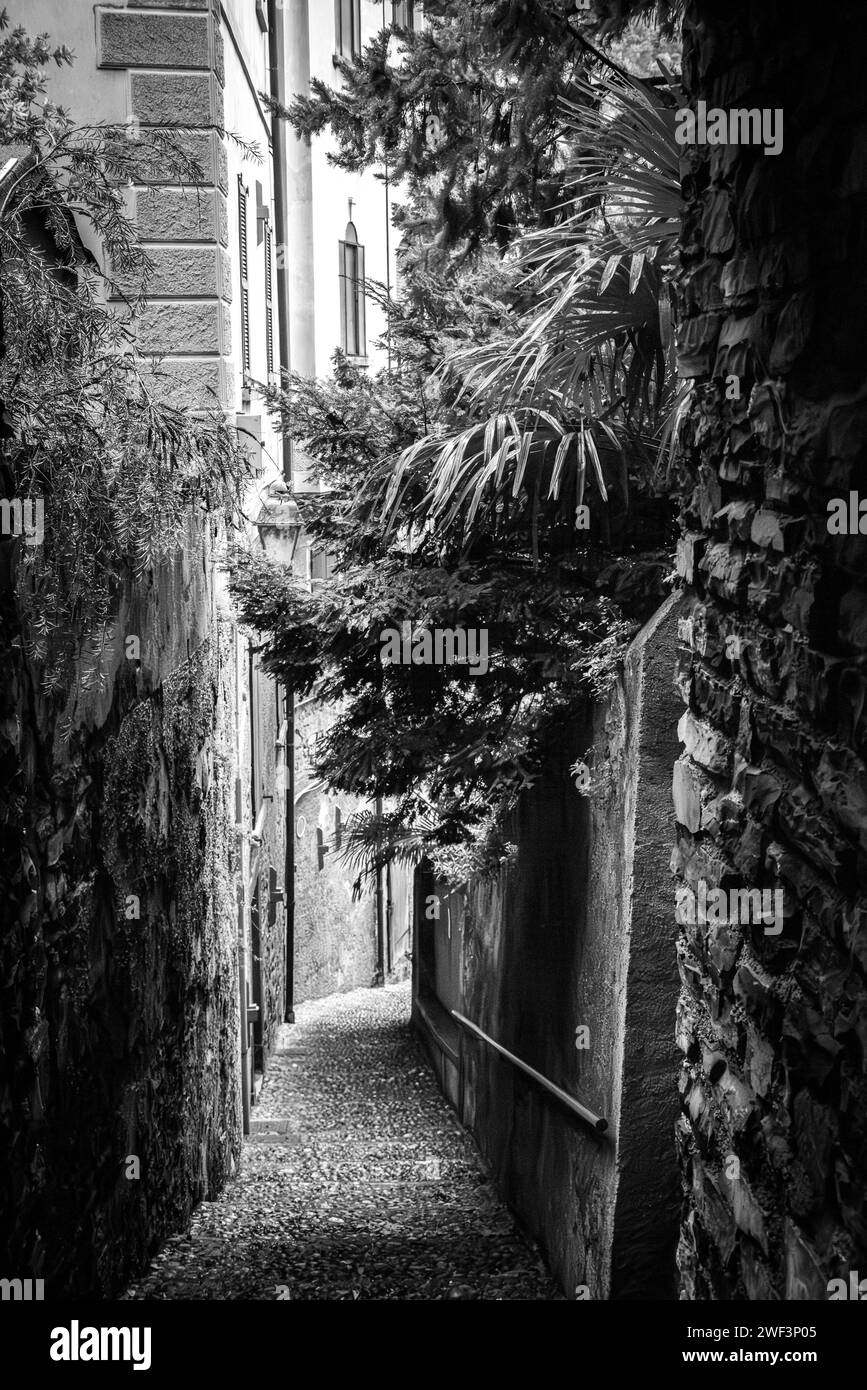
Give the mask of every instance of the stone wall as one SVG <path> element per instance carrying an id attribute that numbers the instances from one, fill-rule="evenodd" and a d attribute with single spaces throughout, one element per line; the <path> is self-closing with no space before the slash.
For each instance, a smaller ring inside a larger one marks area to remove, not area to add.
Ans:
<path id="1" fill-rule="evenodd" d="M 197 1200 L 214 1195 L 238 1162 L 240 1134 L 234 808 L 234 676 L 232 627 L 215 612 L 205 536 L 192 523 L 186 545 L 173 563 L 123 594 L 104 656 L 102 683 L 77 679 L 62 702 L 47 700 L 21 645 L 11 585 L 14 569 L 11 545 L 3 545 L 0 756 L 2 777 L 0 883 L 5 905 L 0 961 L 3 1065 L 0 1102 L 1 1223 L 7 1247 L 5 1274 L 45 1278 L 47 1297 L 114 1294 L 168 1233 L 185 1224 Z M 126 658 L 129 635 L 141 640 L 141 659 Z"/>
<path id="2" fill-rule="evenodd" d="M 176 406 L 204 410 L 234 402 L 230 308 L 234 287 L 229 252 L 228 166 L 224 110 L 225 62 L 220 8 L 206 0 L 175 4 L 144 13 L 136 3 L 122 9 L 96 5 L 98 68 L 127 72 L 129 121 L 145 129 L 184 125 L 180 143 L 203 169 L 199 185 L 182 188 L 173 170 L 142 167 L 141 183 L 132 194 L 133 210 L 154 271 L 148 283 L 149 304 L 137 327 L 139 349 L 161 358 L 162 392 Z M 256 208 L 251 208 L 250 221 L 255 226 Z"/>
<path id="3" fill-rule="evenodd" d="M 666 843 L 671 830 L 670 771 L 676 752 L 676 697 L 671 685 L 678 613 L 669 601 L 636 639 L 609 697 L 564 733 L 562 748 L 542 779 L 521 800 L 509 838 L 517 845 L 517 860 L 492 883 L 477 882 L 458 893 L 421 876 L 415 914 L 414 1018 L 430 1050 L 444 1090 L 474 1135 L 504 1197 L 542 1246 L 567 1295 L 602 1299 L 674 1297 L 678 1196 L 674 1133 L 677 1105 L 673 1018 L 677 988 Z M 602 1136 L 571 1113 L 508 1061 L 455 1022 L 452 1008 L 609 1123 Z M 586 753 L 591 774 L 590 795 L 579 794 L 568 768 Z M 430 918 L 431 897 L 439 899 L 439 918 Z"/>
<path id="4" fill-rule="evenodd" d="M 866 539 L 828 534 L 828 500 L 867 486 L 867 357 L 864 231 L 867 196 L 867 99 L 863 79 L 866 13 L 861 3 L 843 3 L 827 14 L 775 0 L 714 4 L 701 0 L 686 9 L 684 74 L 690 103 L 782 111 L 785 141 L 778 156 L 748 145 L 699 146 L 684 153 L 685 222 L 679 347 L 681 375 L 697 379 L 685 437 L 686 478 L 679 563 L 693 606 L 682 625 L 683 753 L 675 768 L 674 795 L 678 828 L 674 867 L 693 895 L 716 888 L 762 887 L 784 893 L 784 923 L 762 924 L 687 909 L 678 940 L 682 981 L 677 1037 L 684 1052 L 680 1141 L 685 1198 L 680 1255 L 683 1296 L 690 1299 L 822 1299 L 829 1279 L 867 1265 L 864 1187 L 867 1170 L 867 897 Z"/>
<path id="5" fill-rule="evenodd" d="M 372 985 L 378 972 L 376 896 L 367 889 L 359 899 L 353 899 L 353 883 L 358 873 L 341 859 L 342 831 L 353 813 L 364 808 L 365 802 L 343 793 L 330 792 L 316 781 L 311 765 L 316 739 L 328 729 L 331 716 L 328 708 L 314 698 L 301 701 L 296 709 L 295 859 L 295 1002 Z"/>

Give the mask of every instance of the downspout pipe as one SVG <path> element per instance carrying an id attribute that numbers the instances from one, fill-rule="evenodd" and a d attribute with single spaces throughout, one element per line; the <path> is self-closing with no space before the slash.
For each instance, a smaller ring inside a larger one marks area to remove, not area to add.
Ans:
<path id="1" fill-rule="evenodd" d="M 383 879 L 384 869 L 378 868 L 376 872 L 375 890 L 376 944 L 377 963 L 376 970 L 376 982 L 385 985 L 387 976 L 385 931 L 386 927 L 384 906 Z M 383 800 L 380 796 L 375 799 L 375 814 L 377 822 L 381 822 L 383 811 Z"/>
<path id="2" fill-rule="evenodd" d="M 276 281 L 279 331 L 279 358 L 281 373 L 291 370 L 290 291 L 290 226 L 287 181 L 288 177 L 288 134 L 285 122 L 273 114 L 271 121 L 272 137 L 276 239 L 283 252 L 278 257 Z M 294 1024 L 295 866 L 294 860 L 295 824 L 294 802 L 295 792 L 295 699 L 293 689 L 287 684 L 284 688 L 287 728 L 284 752 L 286 779 L 284 885 L 285 948 L 284 963 L 285 996 L 283 1021 Z M 286 14 L 282 0 L 268 0 L 270 95 L 284 106 L 288 105 L 287 74 L 288 68 Z M 282 467 L 284 480 L 291 491 L 293 472 L 293 450 L 291 437 L 282 437 Z"/>
<path id="3" fill-rule="evenodd" d="M 286 936 L 285 947 L 285 1003 L 284 1022 L 295 1023 L 294 1000 L 295 889 L 295 761 L 294 757 L 295 739 L 295 701 L 293 689 L 288 684 L 285 688 L 285 708 L 287 725 L 286 742 L 284 752 L 286 772 L 285 857 L 285 886 L 284 903 Z"/>
<path id="4" fill-rule="evenodd" d="M 276 240 L 283 253 L 278 256 L 276 281 L 279 329 L 279 359 L 281 370 L 287 372 L 291 369 L 290 303 L 290 228 L 287 186 L 288 166 L 287 129 L 285 121 L 272 114 L 271 121 L 273 158 Z M 287 65 L 285 5 L 278 0 L 268 0 L 270 95 L 284 106 L 289 104 L 290 96 L 287 91 Z M 284 434 L 282 441 L 282 462 L 284 481 L 292 488 L 292 440 Z"/>

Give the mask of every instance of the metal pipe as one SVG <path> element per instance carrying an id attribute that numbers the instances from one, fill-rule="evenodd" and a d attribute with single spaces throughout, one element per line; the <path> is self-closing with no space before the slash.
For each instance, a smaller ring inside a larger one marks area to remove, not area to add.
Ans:
<path id="1" fill-rule="evenodd" d="M 284 755 L 286 770 L 285 811 L 285 866 L 284 889 L 285 955 L 284 965 L 285 993 L 284 1022 L 295 1023 L 294 1002 L 295 891 L 295 763 L 294 756 L 295 734 L 295 702 L 293 689 L 287 684 L 284 688 L 287 730 L 285 738 Z"/>
<path id="2" fill-rule="evenodd" d="M 255 855 L 251 856 L 248 879 L 248 895 L 251 899 L 256 890 L 261 864 L 261 847 L 256 850 Z"/>
<path id="3" fill-rule="evenodd" d="M 385 228 L 386 276 L 386 282 L 388 309 L 387 330 L 387 364 L 389 376 L 392 369 L 391 296 L 391 279 L 390 218 L 390 187 L 388 157 L 386 152 L 384 159 Z M 382 16 L 383 30 L 387 29 L 386 16 L 386 0 L 382 2 Z"/>
<path id="4" fill-rule="evenodd" d="M 385 927 L 382 880 L 382 868 L 376 870 L 375 891 L 377 974 L 378 982 L 384 985 L 386 981 L 386 970 Z M 375 799 L 375 815 L 377 823 L 381 822 L 383 811 L 383 800 L 380 796 Z"/>
<path id="5" fill-rule="evenodd" d="M 247 1003 L 246 942 L 245 917 L 246 913 L 245 902 L 243 896 L 238 905 L 238 975 L 239 997 L 242 1118 L 243 1134 L 247 1135 L 250 1131 L 250 1111 L 251 1107 L 250 1084 L 248 1069 L 249 1061 L 249 1047 Z"/>
<path id="6" fill-rule="evenodd" d="M 608 1121 L 586 1108 L 561 1088 L 495 1041 L 475 1024 L 455 1010 L 451 1010 L 453 1017 L 463 1026 L 490 1046 L 559 1100 L 563 1104 L 600 1133 L 605 1132 L 608 1127 Z"/>
<path id="7" fill-rule="evenodd" d="M 284 703 L 283 707 L 284 717 L 280 726 L 276 748 L 282 751 L 284 767 L 285 836 L 284 841 L 284 886 L 283 897 L 284 921 L 284 1023 L 294 1023 L 294 939 L 295 877 L 295 781 L 294 752 L 295 724 L 294 693 L 287 683 L 283 688 Z"/>
<path id="8" fill-rule="evenodd" d="M 291 368 L 290 305 L 290 268 L 288 262 L 288 251 L 290 240 L 287 189 L 287 131 L 283 120 L 272 114 L 271 127 L 273 154 L 274 200 L 277 243 L 283 248 L 278 260 L 276 276 L 280 370 L 288 372 Z M 286 29 L 283 5 L 276 0 L 269 0 L 268 7 L 270 82 L 270 96 L 283 104 L 287 104 L 286 75 Z M 292 483 L 292 440 L 284 434 L 282 444 L 283 477 L 291 489 Z"/>

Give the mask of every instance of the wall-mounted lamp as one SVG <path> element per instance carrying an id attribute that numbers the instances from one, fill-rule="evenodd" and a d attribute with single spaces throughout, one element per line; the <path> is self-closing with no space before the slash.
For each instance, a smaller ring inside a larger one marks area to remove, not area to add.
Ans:
<path id="1" fill-rule="evenodd" d="M 261 511 L 256 523 L 264 551 L 271 560 L 292 567 L 297 546 L 303 527 L 300 512 L 287 485 L 279 479 L 269 484 L 264 491 Z"/>

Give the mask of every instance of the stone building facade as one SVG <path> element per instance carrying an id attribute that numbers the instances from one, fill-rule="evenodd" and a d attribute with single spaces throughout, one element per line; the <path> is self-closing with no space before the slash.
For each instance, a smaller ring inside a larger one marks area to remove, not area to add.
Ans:
<path id="1" fill-rule="evenodd" d="M 331 720 L 330 707 L 313 696 L 296 703 L 294 824 L 295 844 L 295 926 L 294 997 L 296 1002 L 372 985 L 381 971 L 377 896 L 369 890 L 353 896 L 353 871 L 342 859 L 350 818 L 366 805 L 361 799 L 330 791 L 317 780 L 313 766 L 317 738 L 327 730 Z"/>
<path id="2" fill-rule="evenodd" d="M 772 889 L 784 893 L 783 927 L 728 919 L 685 922 L 678 944 L 682 982 L 677 1034 L 683 1053 L 679 1136 L 685 1199 L 680 1255 L 683 1295 L 690 1299 L 824 1299 L 830 1279 L 867 1266 L 864 1193 L 867 1170 L 867 876 L 867 734 L 865 694 L 867 542 L 862 534 L 830 534 L 828 503 L 867 486 L 867 386 L 863 229 L 867 188 L 864 6 L 846 2 L 825 18 L 803 5 L 692 0 L 686 10 L 684 76 L 690 104 L 780 112 L 784 147 L 770 156 L 754 145 L 697 146 L 685 153 L 680 372 L 696 384 L 684 439 L 687 471 L 678 564 L 693 605 L 681 626 L 682 754 L 675 768 L 676 872 L 694 894 L 702 885 Z"/>
<path id="3" fill-rule="evenodd" d="M 265 676 L 233 613 L 221 565 L 227 537 L 191 518 L 186 541 L 172 560 L 139 579 L 123 579 L 98 683 L 88 691 L 78 682 L 60 711 L 38 693 L 38 678 L 16 637 L 10 573 L 4 566 L 3 639 L 6 784 L 20 815 L 20 854 L 4 861 L 4 891 L 14 924 L 3 940 L 4 1015 L 3 1222 L 12 1276 L 45 1278 L 47 1296 L 114 1293 L 202 1198 L 213 1197 L 238 1164 L 241 1138 L 287 1006 L 286 827 L 291 775 L 291 706 L 286 693 Z M 9 18 L 72 48 L 76 62 L 52 75 L 49 93 L 83 125 L 126 125 L 133 141 L 141 128 L 183 125 L 181 139 L 203 169 L 198 187 L 179 187 L 164 169 L 145 168 L 128 204 L 155 270 L 138 328 L 139 352 L 160 357 L 160 388 L 171 403 L 197 411 L 218 408 L 234 424 L 253 459 L 255 475 L 244 503 L 249 545 L 262 545 L 257 526 L 282 478 L 282 447 L 263 412 L 257 387 L 279 370 L 281 349 L 271 125 L 258 94 L 269 87 L 272 38 L 265 6 L 192 0 L 169 4 L 95 5 L 88 0 L 29 0 Z M 84 224 L 79 230 L 99 260 L 103 251 Z M 127 659 L 130 635 L 138 638 L 136 660 Z"/>

